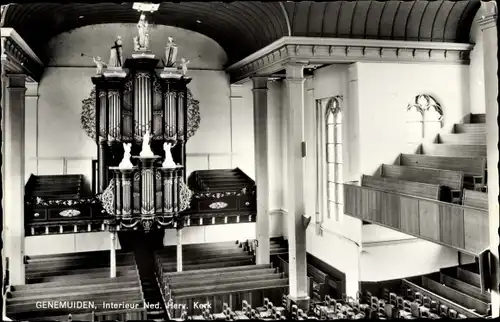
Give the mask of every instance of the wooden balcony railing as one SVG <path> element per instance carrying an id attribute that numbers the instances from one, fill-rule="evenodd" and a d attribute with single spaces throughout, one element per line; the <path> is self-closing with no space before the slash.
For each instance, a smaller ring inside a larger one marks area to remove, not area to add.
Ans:
<path id="1" fill-rule="evenodd" d="M 344 211 L 347 215 L 424 239 L 457 249 L 463 252 L 477 256 L 489 246 L 488 211 L 483 209 L 442 202 L 434 200 L 389 192 L 361 186 L 356 182 L 344 184 Z"/>

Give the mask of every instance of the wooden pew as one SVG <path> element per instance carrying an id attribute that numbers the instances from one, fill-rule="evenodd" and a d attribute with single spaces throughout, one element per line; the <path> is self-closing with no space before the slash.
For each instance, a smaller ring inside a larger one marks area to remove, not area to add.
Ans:
<path id="1" fill-rule="evenodd" d="M 457 278 L 467 283 L 479 288 L 481 287 L 481 278 L 479 273 L 478 272 L 474 272 L 464 267 L 457 267 Z"/>
<path id="2" fill-rule="evenodd" d="M 487 315 L 490 308 L 490 304 L 482 301 L 443 284 L 430 277 L 435 277 L 435 274 L 428 277 L 424 276 L 422 278 L 422 287 L 423 287 L 434 293 L 449 299 L 467 308 L 472 309 L 482 315 Z M 439 280 L 439 277 L 436 279 Z"/>
<path id="3" fill-rule="evenodd" d="M 460 292 L 486 303 L 491 303 L 491 295 L 488 293 L 483 293 L 480 288 L 465 282 L 458 279 L 449 272 L 442 270 L 440 274 L 440 282 Z"/>
<path id="4" fill-rule="evenodd" d="M 431 168 L 464 172 L 464 176 L 475 176 L 484 177 L 486 166 L 486 158 L 457 157 L 434 156 L 417 154 L 400 154 L 400 165 L 405 166 L 427 168 Z"/>
<path id="5" fill-rule="evenodd" d="M 435 293 L 407 279 L 403 279 L 402 284 L 403 289 L 412 289 L 413 293 L 418 292 L 425 296 L 429 296 L 433 300 L 440 304 L 453 309 L 457 312 L 462 314 L 469 318 L 480 318 L 484 316 L 471 310 L 455 302 L 450 300 L 443 296 Z"/>
<path id="6" fill-rule="evenodd" d="M 385 191 L 423 197 L 431 199 L 440 200 L 440 197 L 442 189 L 443 188 L 439 185 L 408 181 L 398 180 L 396 179 L 379 177 L 363 175 L 361 181 L 361 185 L 368 187 Z"/>
<path id="7" fill-rule="evenodd" d="M 480 133 L 475 133 L 459 133 L 443 134 L 439 134 L 438 138 L 438 142 L 446 144 L 465 145 L 484 145 L 486 142 L 486 132 Z"/>
<path id="8" fill-rule="evenodd" d="M 463 186 L 464 173 L 460 171 L 455 171 L 439 169 L 425 168 L 405 166 L 383 164 L 381 170 L 381 176 L 383 177 L 403 180 L 408 181 L 413 181 L 431 184 L 446 186 L 453 190 L 461 190 Z"/>
<path id="9" fill-rule="evenodd" d="M 422 168 L 384 164 L 381 168 L 381 176 L 384 177 L 408 181 L 412 181 L 440 185 L 449 188 L 452 196 L 452 202 L 458 203 L 460 200 L 463 186 L 464 178 L 463 172 L 459 171 L 444 170 L 440 169 Z"/>
<path id="10" fill-rule="evenodd" d="M 183 270 L 186 271 L 205 269 L 209 269 L 218 268 L 244 266 L 249 265 L 253 263 L 253 258 L 249 259 L 230 259 L 223 261 L 218 261 L 205 263 L 187 264 L 183 263 Z M 177 263 L 163 263 L 163 270 L 172 272 L 175 271 L 177 267 Z"/>
<path id="11" fill-rule="evenodd" d="M 463 196 L 463 205 L 466 206 L 483 209 L 488 209 L 488 193 L 472 190 L 464 189 Z"/>
<path id="12" fill-rule="evenodd" d="M 474 190 L 479 189 L 484 186 L 486 171 L 486 158 L 482 157 L 470 158 L 472 157 L 457 157 L 435 156 L 415 154 L 400 154 L 400 165 L 407 166 L 425 168 L 431 168 L 456 171 L 464 172 L 464 182 L 470 183 Z"/>
<path id="13" fill-rule="evenodd" d="M 440 156 L 457 157 L 486 157 L 486 144 L 478 145 L 471 145 L 449 144 L 423 144 L 422 149 L 422 153 L 426 155 Z"/>
<path id="14" fill-rule="evenodd" d="M 171 279 L 178 278 L 186 278 L 184 277 L 193 278 L 199 278 L 206 275 L 213 274 L 217 274 L 221 273 L 230 272 L 244 271 L 252 274 L 251 270 L 259 270 L 263 268 L 269 269 L 271 265 L 265 264 L 259 264 L 255 265 L 250 265 L 230 267 L 216 268 L 206 269 L 192 270 L 187 274 L 184 272 L 171 272 L 164 274 Z"/>
<path id="15" fill-rule="evenodd" d="M 486 134 L 486 124 L 482 123 L 462 123 L 460 124 L 455 124 L 454 127 L 454 133 L 462 133 L 481 134 Z"/>

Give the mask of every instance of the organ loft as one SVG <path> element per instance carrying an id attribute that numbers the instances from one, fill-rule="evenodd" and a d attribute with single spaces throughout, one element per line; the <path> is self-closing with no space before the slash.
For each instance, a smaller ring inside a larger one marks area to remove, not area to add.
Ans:
<path id="1" fill-rule="evenodd" d="M 1 7 L 2 117 L 2 319 L 6 321 L 215 320 L 484 318 L 500 316 L 499 233 L 497 5 L 495 1 L 392 1 L 334 1 L 324 2 L 245 2 L 8 4 Z"/>

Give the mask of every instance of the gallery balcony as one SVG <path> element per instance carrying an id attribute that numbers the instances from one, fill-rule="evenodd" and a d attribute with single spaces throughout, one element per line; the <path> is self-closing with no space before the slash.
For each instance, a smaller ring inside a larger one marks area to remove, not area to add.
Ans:
<path id="1" fill-rule="evenodd" d="M 446 246 L 451 247 L 465 253 L 478 256 L 489 248 L 488 210 L 474 207 L 444 202 L 423 197 L 419 197 L 362 186 L 357 182 L 344 183 L 344 208 L 345 214 L 367 222 L 383 226 L 391 229 Z"/>

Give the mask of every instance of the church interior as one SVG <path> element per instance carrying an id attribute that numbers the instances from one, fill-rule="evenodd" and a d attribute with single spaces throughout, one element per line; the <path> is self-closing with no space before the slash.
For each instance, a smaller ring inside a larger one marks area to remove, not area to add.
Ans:
<path id="1" fill-rule="evenodd" d="M 434 319 L 499 318 L 499 231 L 497 6 L 495 1 L 459 0 L 337 0 L 325 2 L 273 2 L 31 3 L 2 5 L 1 20 L 2 245 L 2 321 L 70 321 L 295 319 Z"/>

